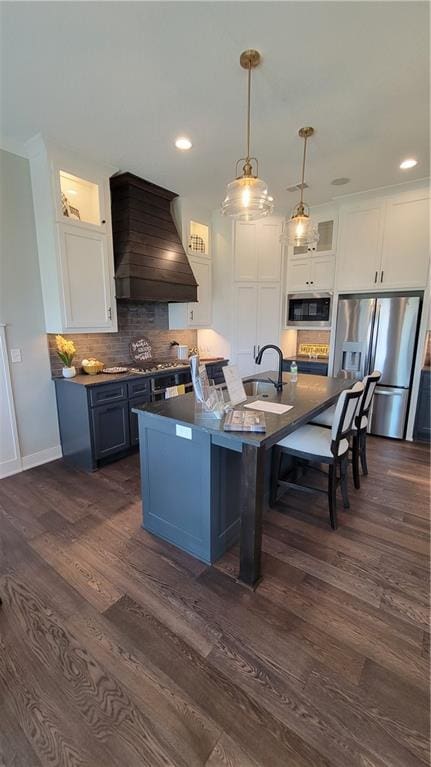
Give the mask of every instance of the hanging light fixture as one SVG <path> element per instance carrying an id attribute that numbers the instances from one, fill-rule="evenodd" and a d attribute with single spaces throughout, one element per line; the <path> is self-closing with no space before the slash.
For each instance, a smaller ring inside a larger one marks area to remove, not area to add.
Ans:
<path id="1" fill-rule="evenodd" d="M 300 201 L 295 207 L 288 222 L 286 223 L 283 234 L 280 239 L 282 243 L 296 247 L 302 247 L 317 243 L 319 239 L 319 235 L 317 227 L 310 218 L 308 205 L 303 200 L 306 154 L 307 141 L 314 133 L 314 128 L 310 127 L 302 127 L 298 133 L 299 137 L 304 139 L 304 146 L 302 170 L 302 179 L 300 187 Z"/>
<path id="2" fill-rule="evenodd" d="M 239 220 L 249 221 L 261 218 L 272 212 L 274 206 L 273 198 L 269 196 L 266 183 L 258 177 L 258 162 L 256 158 L 250 156 L 250 120 L 251 98 L 251 71 L 261 63 L 261 57 L 258 51 L 251 49 L 243 52 L 240 57 L 240 63 L 243 68 L 248 70 L 248 94 L 246 156 L 237 161 L 236 168 L 237 173 L 239 163 L 244 162 L 242 169 L 242 175 L 237 175 L 236 179 L 227 185 L 226 196 L 221 206 L 222 213 Z M 253 171 L 253 163 L 255 166 L 256 176 Z"/>

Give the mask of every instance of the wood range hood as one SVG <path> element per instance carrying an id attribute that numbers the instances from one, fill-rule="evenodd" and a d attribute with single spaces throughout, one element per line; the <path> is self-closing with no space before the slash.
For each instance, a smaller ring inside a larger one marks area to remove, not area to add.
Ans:
<path id="1" fill-rule="evenodd" d="M 112 210 L 113 240 L 115 265 L 116 299 L 134 302 L 152 301 L 163 302 L 197 302 L 197 284 L 171 214 L 171 203 L 178 195 L 126 171 L 110 178 Z"/>

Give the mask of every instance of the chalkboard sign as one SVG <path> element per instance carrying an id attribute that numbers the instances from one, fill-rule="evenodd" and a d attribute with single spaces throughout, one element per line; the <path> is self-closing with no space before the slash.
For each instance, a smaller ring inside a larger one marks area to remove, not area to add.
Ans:
<path id="1" fill-rule="evenodd" d="M 129 345 L 130 354 L 132 359 L 137 363 L 147 361 L 152 359 L 152 349 L 150 341 L 146 337 L 141 337 L 131 341 Z"/>

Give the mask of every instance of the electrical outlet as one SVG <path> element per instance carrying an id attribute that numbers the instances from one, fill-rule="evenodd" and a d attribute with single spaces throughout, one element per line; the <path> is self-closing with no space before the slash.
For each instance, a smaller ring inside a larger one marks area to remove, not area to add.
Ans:
<path id="1" fill-rule="evenodd" d="M 11 362 L 14 363 L 18 363 L 22 362 L 21 348 L 15 348 L 10 350 Z"/>

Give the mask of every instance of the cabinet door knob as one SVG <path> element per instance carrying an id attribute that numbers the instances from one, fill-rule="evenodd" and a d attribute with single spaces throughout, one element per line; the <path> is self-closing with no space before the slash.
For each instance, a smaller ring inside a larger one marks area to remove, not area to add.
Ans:
<path id="1" fill-rule="evenodd" d="M 307 280 L 306 282 L 307 286 L 309 283 Z"/>
<path id="2" fill-rule="evenodd" d="M 314 284 L 314 281 L 311 281 L 310 284 Z"/>
<path id="3" fill-rule="evenodd" d="M 101 224 L 106 224 L 106 220 L 101 220 Z"/>

